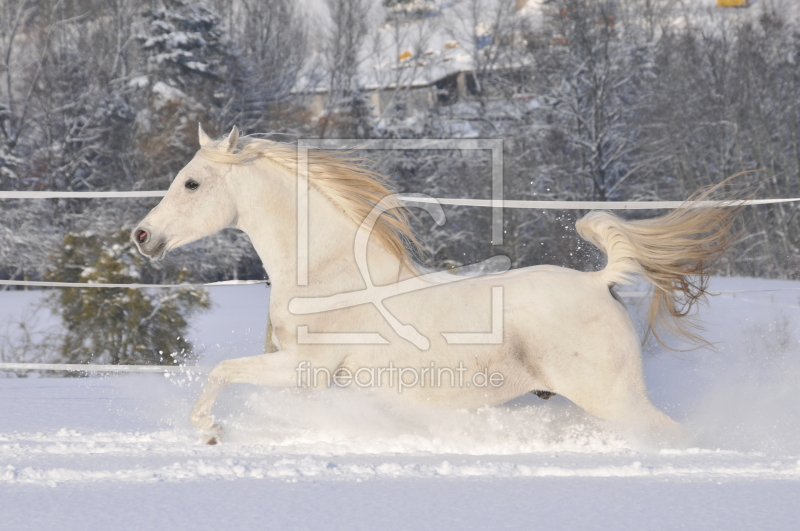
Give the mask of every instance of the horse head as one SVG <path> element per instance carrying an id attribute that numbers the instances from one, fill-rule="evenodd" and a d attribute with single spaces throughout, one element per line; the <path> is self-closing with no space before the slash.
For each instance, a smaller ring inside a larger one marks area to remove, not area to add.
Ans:
<path id="1" fill-rule="evenodd" d="M 199 126 L 199 139 L 201 150 L 176 176 L 163 199 L 138 225 L 132 232 L 132 238 L 141 253 L 153 259 L 160 259 L 169 250 L 210 235 L 236 224 L 237 209 L 227 181 L 231 166 L 210 160 L 201 154 L 205 151 L 218 151 L 229 153 L 235 151 L 240 133 L 235 126 L 225 140 L 213 141 Z"/>

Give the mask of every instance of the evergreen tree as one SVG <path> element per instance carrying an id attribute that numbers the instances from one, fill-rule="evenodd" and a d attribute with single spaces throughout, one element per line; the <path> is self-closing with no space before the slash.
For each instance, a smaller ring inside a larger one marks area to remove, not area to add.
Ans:
<path id="1" fill-rule="evenodd" d="M 149 364 L 174 365 L 187 361 L 191 352 L 191 344 L 185 337 L 188 327 L 187 319 L 194 313 L 210 307 L 208 295 L 204 289 L 185 288 L 149 290 L 121 288 L 66 288 L 51 296 L 48 302 L 53 311 L 61 317 L 65 331 L 61 343 L 62 361 L 69 363 Z M 62 282 L 137 283 L 146 275 L 150 263 L 137 252 L 130 239 L 129 230 L 121 230 L 111 238 L 112 244 L 108 245 L 109 238 L 89 232 L 66 234 L 60 253 L 54 257 L 48 280 Z M 187 270 L 180 270 L 175 276 L 179 282 L 186 278 Z"/>
<path id="2" fill-rule="evenodd" d="M 145 32 L 139 36 L 146 66 L 146 72 L 154 78 L 189 93 L 208 88 L 224 76 L 227 55 L 222 39 L 223 34 L 220 27 L 220 17 L 207 8 L 203 2 L 183 0 L 162 0 L 157 7 L 147 10 L 143 14 L 146 25 Z"/>
<path id="3" fill-rule="evenodd" d="M 220 17 L 211 11 L 202 1 L 172 0 L 157 0 L 153 6 L 142 13 L 143 31 L 137 36 L 141 46 L 140 60 L 141 70 L 146 76 L 137 78 L 139 107 L 135 134 L 138 159 L 136 170 L 151 181 L 142 184 L 146 187 L 164 187 L 197 149 L 197 122 L 203 122 L 212 131 L 218 130 L 215 117 L 219 112 L 227 89 L 225 82 L 227 71 L 236 60 L 228 54 L 224 45 Z"/>

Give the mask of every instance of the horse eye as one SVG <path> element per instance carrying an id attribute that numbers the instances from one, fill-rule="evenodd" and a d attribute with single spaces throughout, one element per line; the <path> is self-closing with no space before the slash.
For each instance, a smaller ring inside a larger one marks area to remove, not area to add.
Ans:
<path id="1" fill-rule="evenodd" d="M 193 180 L 187 180 L 184 187 L 190 190 L 195 190 L 199 187 L 199 183 Z"/>

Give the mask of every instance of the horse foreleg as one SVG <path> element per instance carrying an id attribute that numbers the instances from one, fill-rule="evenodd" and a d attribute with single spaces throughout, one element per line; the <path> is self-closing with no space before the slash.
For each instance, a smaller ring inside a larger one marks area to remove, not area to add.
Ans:
<path id="1" fill-rule="evenodd" d="M 300 361 L 293 353 L 286 351 L 279 352 L 223 361 L 211 370 L 209 374 L 201 395 L 196 402 L 190 417 L 190 421 L 203 435 L 204 441 L 208 444 L 217 444 L 221 437 L 221 428 L 215 424 L 212 412 L 213 405 L 220 392 L 229 384 L 242 383 L 278 387 L 289 387 L 298 385 L 298 368 Z"/>
<path id="2" fill-rule="evenodd" d="M 270 318 L 268 316 L 267 323 L 267 328 L 265 342 L 264 353 L 273 353 L 279 351 L 279 345 L 275 336 L 273 326 Z"/>

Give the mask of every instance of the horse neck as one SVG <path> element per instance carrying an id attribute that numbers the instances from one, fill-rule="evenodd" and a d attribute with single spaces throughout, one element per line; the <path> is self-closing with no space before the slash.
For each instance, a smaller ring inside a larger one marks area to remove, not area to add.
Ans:
<path id="1" fill-rule="evenodd" d="M 291 171 L 266 159 L 249 166 L 235 166 L 232 175 L 232 190 L 239 214 L 237 226 L 249 236 L 272 281 L 274 296 L 277 291 L 293 297 L 299 289 L 305 296 L 331 294 L 339 291 L 364 289 L 365 283 L 355 261 L 354 242 L 359 226 L 311 184 L 309 188 L 309 205 L 308 285 L 298 286 L 297 269 L 297 176 Z M 392 283 L 410 274 L 397 258 L 387 251 L 376 238 L 370 238 L 367 255 L 372 282 L 376 285 Z"/>

